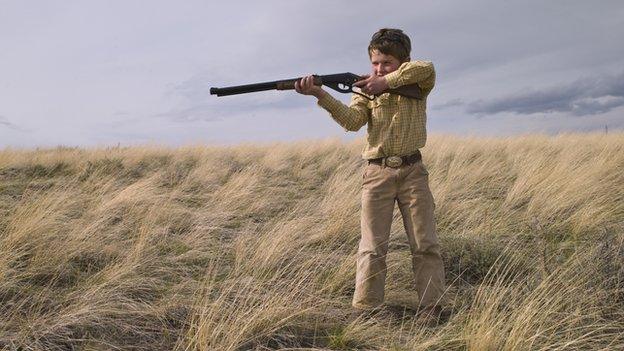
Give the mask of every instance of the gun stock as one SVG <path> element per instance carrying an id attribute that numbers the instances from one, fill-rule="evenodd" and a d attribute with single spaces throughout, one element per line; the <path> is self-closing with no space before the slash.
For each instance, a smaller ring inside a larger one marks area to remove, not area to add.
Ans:
<path id="1" fill-rule="evenodd" d="M 419 100 L 423 98 L 423 94 L 421 88 L 416 84 L 411 85 L 400 86 L 400 87 L 394 89 L 390 89 L 386 92 L 403 96 L 408 97 L 408 98 L 419 99 Z"/>

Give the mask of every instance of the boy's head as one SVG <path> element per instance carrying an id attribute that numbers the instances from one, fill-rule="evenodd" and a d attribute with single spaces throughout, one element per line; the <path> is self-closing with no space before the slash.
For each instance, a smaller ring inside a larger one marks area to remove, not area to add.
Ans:
<path id="1" fill-rule="evenodd" d="M 384 28 L 377 31 L 372 37 L 368 49 L 369 57 L 371 57 L 375 51 L 385 55 L 390 55 L 396 58 L 402 63 L 410 60 L 411 44 L 410 38 L 400 29 L 392 29 Z"/>

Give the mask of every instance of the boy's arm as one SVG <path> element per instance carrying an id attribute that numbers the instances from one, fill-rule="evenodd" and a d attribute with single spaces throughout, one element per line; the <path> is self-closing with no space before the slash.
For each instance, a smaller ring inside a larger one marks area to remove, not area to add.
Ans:
<path id="1" fill-rule="evenodd" d="M 412 61 L 401 64 L 396 71 L 386 74 L 384 77 L 390 89 L 393 89 L 404 85 L 417 84 L 423 90 L 428 93 L 429 91 L 433 89 L 435 82 L 435 71 L 432 62 L 428 61 Z"/>
<path id="2" fill-rule="evenodd" d="M 318 99 L 318 105 L 327 110 L 335 121 L 348 131 L 357 131 L 368 122 L 370 114 L 370 110 L 368 107 L 368 100 L 360 95 L 354 94 L 352 96 L 351 102 L 348 107 L 343 103 L 327 93 Z"/>
<path id="3" fill-rule="evenodd" d="M 356 131 L 366 124 L 369 118 L 370 112 L 367 99 L 356 94 L 353 95 L 350 106 L 347 106 L 340 101 L 336 99 L 320 87 L 313 84 L 313 76 L 308 76 L 303 78 L 295 83 L 295 90 L 301 94 L 315 96 L 318 100 L 318 105 L 328 111 L 334 120 L 344 128 L 349 131 Z"/>

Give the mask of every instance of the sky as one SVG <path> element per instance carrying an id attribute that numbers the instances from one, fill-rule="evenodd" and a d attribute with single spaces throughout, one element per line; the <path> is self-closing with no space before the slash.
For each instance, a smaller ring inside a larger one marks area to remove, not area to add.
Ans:
<path id="1" fill-rule="evenodd" d="M 366 131 L 346 132 L 316 105 L 315 98 L 290 91 L 271 91 L 223 97 L 208 94 L 211 88 L 278 80 L 308 75 L 347 72 L 365 74 L 371 71 L 366 49 L 372 34 L 380 28 L 402 28 L 412 39 L 412 59 L 433 61 L 436 71 L 436 86 L 428 98 L 428 133 L 480 136 L 505 136 L 536 133 L 598 132 L 624 130 L 624 1 L 529 0 L 421 1 L 266 0 L 262 1 L 159 1 L 112 0 L 18 1 L 0 0 L 0 148 L 21 148 L 67 146 L 91 147 L 153 144 L 175 146 L 203 144 L 216 145 L 335 138 L 347 140 L 364 136 Z M 331 94 L 348 104 L 350 96 L 329 90 Z"/>

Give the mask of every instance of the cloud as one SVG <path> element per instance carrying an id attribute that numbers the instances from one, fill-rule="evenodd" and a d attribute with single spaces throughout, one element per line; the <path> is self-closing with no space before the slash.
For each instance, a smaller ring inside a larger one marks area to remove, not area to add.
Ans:
<path id="1" fill-rule="evenodd" d="M 457 122 L 446 119 L 453 117 L 471 122 L 478 130 L 491 120 L 517 124 L 519 132 L 542 116 L 535 112 L 565 110 L 545 116 L 549 123 L 557 121 L 558 114 L 577 124 L 584 118 L 568 118 L 575 115 L 610 114 L 621 111 L 622 96 L 599 92 L 587 93 L 593 84 L 581 82 L 581 89 L 564 85 L 550 89 L 546 87 L 603 72 L 621 72 L 624 46 L 620 44 L 624 29 L 621 0 L 603 0 L 598 7 L 594 2 L 572 1 L 477 0 L 469 3 L 448 0 L 416 2 L 384 0 L 384 16 L 379 16 L 376 0 L 360 0 L 356 7 L 350 2 L 323 0 L 312 2 L 269 0 L 262 2 L 222 1 L 154 2 L 147 8 L 138 2 L 116 0 L 104 2 L 71 2 L 33 7 L 23 2 L 7 2 L 0 14 L 0 40 L 3 50 L 0 95 L 10 97 L 3 102 L 2 111 L 10 119 L 0 118 L 0 146 L 18 141 L 34 146 L 43 141 L 69 144 L 100 137 L 106 130 L 115 133 L 113 143 L 143 141 L 145 136 L 177 141 L 192 134 L 180 133 L 186 128 L 196 134 L 205 127 L 211 136 L 230 135 L 241 142 L 256 137 L 252 131 L 270 127 L 267 117 L 309 115 L 310 124 L 295 133 L 302 137 L 334 133 L 326 112 L 315 105 L 315 100 L 292 92 L 265 92 L 218 98 L 208 93 L 210 88 L 295 77 L 311 73 L 324 74 L 343 72 L 365 73 L 371 69 L 366 51 L 372 33 L 382 27 L 401 27 L 413 40 L 412 58 L 431 60 L 436 65 L 438 85 L 430 101 L 433 116 L 439 130 L 458 130 Z M 275 138 L 290 137 L 296 132 L 285 128 L 273 128 Z M 13 121 L 22 127 L 37 126 L 31 135 L 25 135 Z M 348 96 L 330 91 L 337 98 L 348 101 Z M 534 90 L 517 91 L 524 86 L 532 86 Z"/>
<path id="2" fill-rule="evenodd" d="M 11 123 L 6 117 L 0 115 L 0 126 L 3 126 L 16 131 L 25 132 L 26 130 L 20 127 L 15 124 Z"/>
<path id="3" fill-rule="evenodd" d="M 461 99 L 457 98 L 456 99 L 452 99 L 444 103 L 440 104 L 433 105 L 432 108 L 434 110 L 441 110 L 453 107 L 460 106 L 464 105 L 464 103 Z"/>
<path id="4" fill-rule="evenodd" d="M 300 100 L 291 96 L 287 97 L 275 98 L 275 94 L 271 94 L 268 98 L 264 96 L 260 98 L 247 96 L 229 97 L 218 98 L 213 96 L 207 95 L 204 97 L 205 101 L 189 101 L 167 112 L 156 115 L 155 117 L 162 117 L 175 122 L 216 121 L 227 119 L 242 115 L 252 115 L 259 111 L 265 111 L 271 109 L 282 110 L 298 108 L 311 105 L 304 103 Z M 262 95 L 267 93 L 253 93 Z M 291 94 L 282 92 L 281 94 Z"/>
<path id="5" fill-rule="evenodd" d="M 500 98 L 488 100 L 480 100 L 469 103 L 466 108 L 467 113 L 478 115 L 487 115 L 507 112 L 524 115 L 540 113 L 566 112 L 578 116 L 585 116 L 605 113 L 624 105 L 624 72 L 617 75 L 604 75 L 593 78 L 587 78 L 579 79 L 571 83 L 538 90 L 532 89 L 511 94 Z"/>

